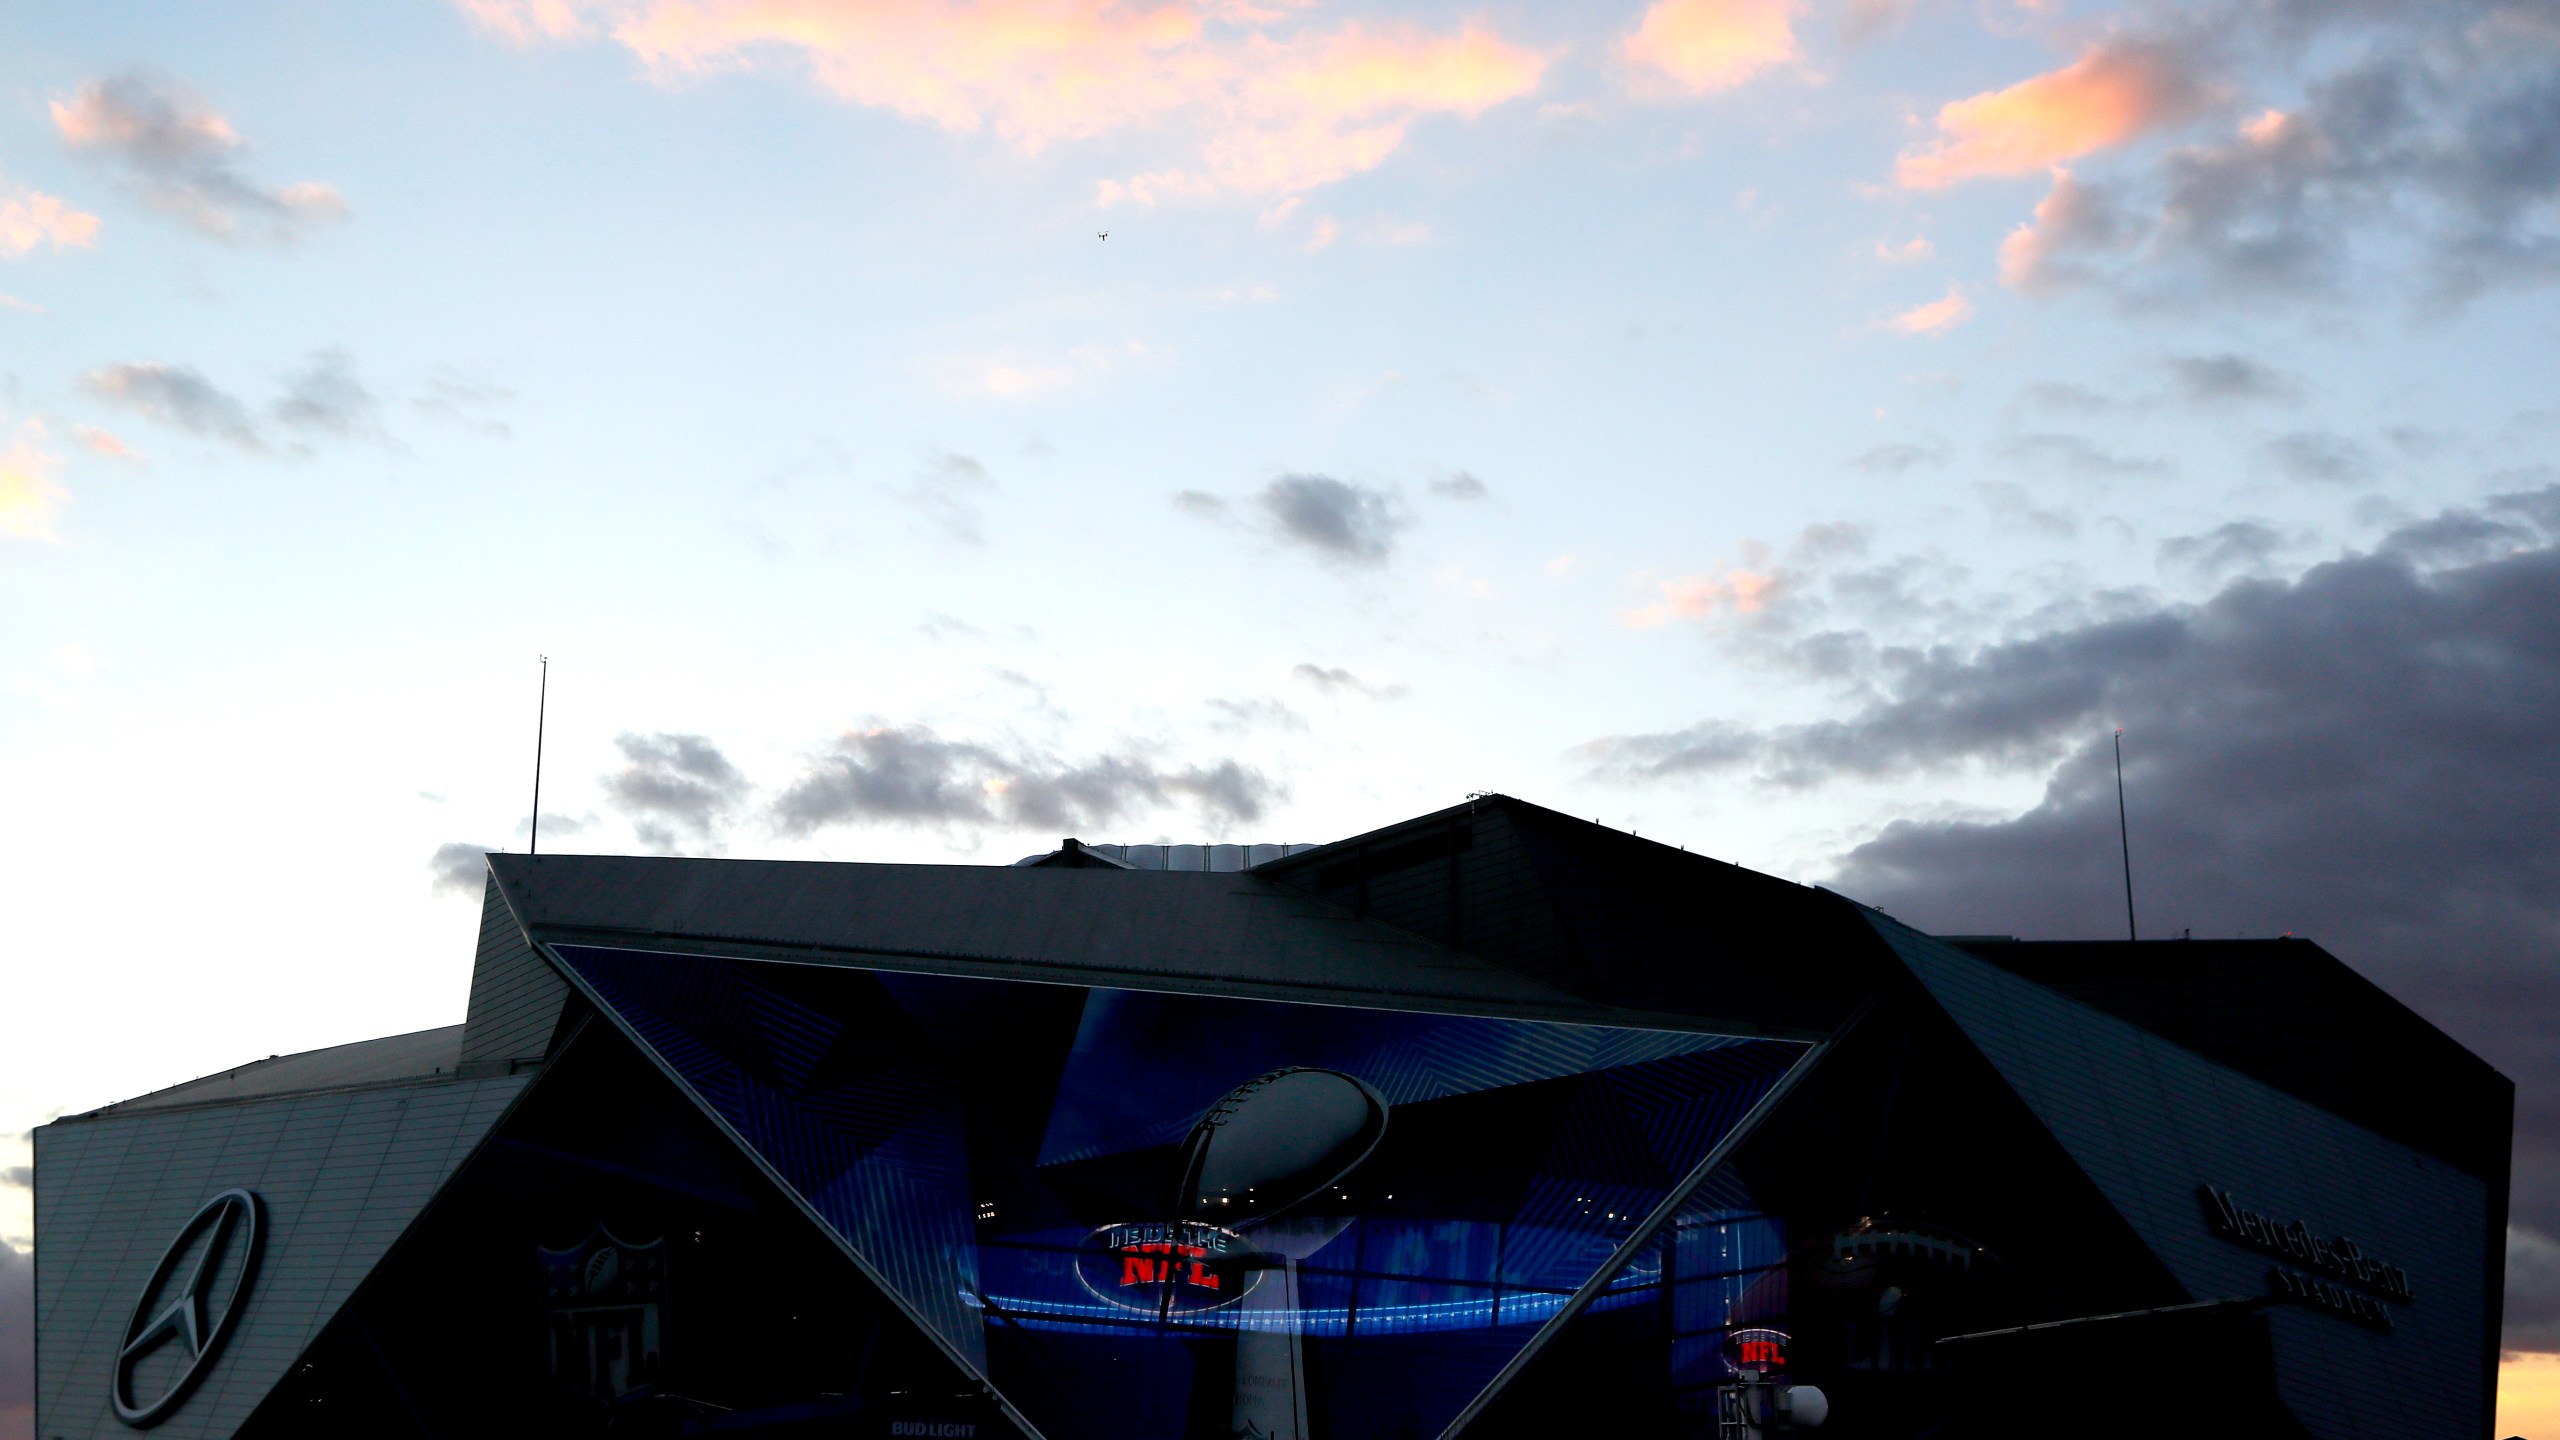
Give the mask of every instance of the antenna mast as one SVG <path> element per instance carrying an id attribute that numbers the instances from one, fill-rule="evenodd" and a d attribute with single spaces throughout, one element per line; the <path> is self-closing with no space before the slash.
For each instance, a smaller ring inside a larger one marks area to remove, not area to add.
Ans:
<path id="1" fill-rule="evenodd" d="M 538 854 L 539 810 L 539 795 L 541 780 L 544 726 L 547 718 L 547 655 L 538 656 L 541 664 L 541 679 L 538 698 L 536 762 L 533 786 L 533 804 L 528 854 Z"/>
<path id="2" fill-rule="evenodd" d="M 2133 891 L 2129 854 L 2129 834 L 2126 821 L 2125 798 L 2122 767 L 2121 740 L 2123 729 L 2119 725 L 2114 732 L 2114 749 L 2119 810 L 2120 851 L 2122 855 L 2129 941 L 2139 939 L 2136 930 Z"/>

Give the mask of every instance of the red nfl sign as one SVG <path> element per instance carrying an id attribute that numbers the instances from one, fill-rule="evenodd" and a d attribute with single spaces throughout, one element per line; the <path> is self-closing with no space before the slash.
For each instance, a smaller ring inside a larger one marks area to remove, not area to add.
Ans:
<path id="1" fill-rule="evenodd" d="M 1237 1233 L 1202 1222 L 1136 1222 L 1104 1226 L 1091 1233 L 1079 1248 L 1076 1269 L 1086 1289 L 1109 1304 L 1132 1311 L 1171 1316 L 1204 1313 L 1236 1302 L 1260 1283 L 1263 1267 L 1259 1250 Z"/>

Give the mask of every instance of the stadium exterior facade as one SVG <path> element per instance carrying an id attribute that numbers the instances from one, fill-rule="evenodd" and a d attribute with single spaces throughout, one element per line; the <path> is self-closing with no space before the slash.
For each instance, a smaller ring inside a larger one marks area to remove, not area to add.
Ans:
<path id="1" fill-rule="evenodd" d="M 38 1436 L 846 1435 L 1132 1440 L 1736 1435 L 1785 1426 L 1783 1395 L 1818 1386 L 1841 1439 L 2020 1435 L 2487 1436 L 2491 1419 L 2513 1087 L 2310 942 L 2041 943 L 1924 935 L 1855 903 L 1495 796 L 1330 845 L 1236 855 L 1250 868 L 1148 869 L 1077 843 L 1012 868 L 493 855 L 465 1024 L 254 1064 L 45 1126 L 37 1132 Z"/>

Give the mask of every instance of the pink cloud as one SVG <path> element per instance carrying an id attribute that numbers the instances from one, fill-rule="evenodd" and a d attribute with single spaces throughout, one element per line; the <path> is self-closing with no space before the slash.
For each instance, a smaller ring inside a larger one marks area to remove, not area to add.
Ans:
<path id="1" fill-rule="evenodd" d="M 1903 153 L 1897 165 L 1897 182 L 1909 188 L 1936 189 L 1970 178 L 2032 174 L 2087 153 L 2126 142 L 2152 130 L 2191 118 L 2212 99 L 2212 89 L 2187 72 L 2176 55 L 2137 46 L 2094 46 L 2070 66 L 1943 106 L 1936 117 L 1939 136 L 1932 144 Z"/>
<path id="2" fill-rule="evenodd" d="M 48 243 L 55 250 L 91 247 L 102 225 L 98 217 L 70 206 L 57 197 L 32 191 L 21 191 L 0 201 L 0 256 L 18 257 Z"/>
<path id="3" fill-rule="evenodd" d="M 1792 25 L 1800 0 L 1659 0 L 1646 11 L 1636 32 L 1622 43 L 1622 53 L 1629 62 L 1658 73 L 1695 94 L 1738 86 L 1766 69 L 1795 60 L 1800 54 Z"/>
<path id="4" fill-rule="evenodd" d="M 1183 132 L 1196 149 L 1193 161 L 1103 184 L 1103 203 L 1233 195 L 1268 198 L 1294 194 L 1373 168 L 1403 144 L 1412 121 L 1432 114 L 1468 118 L 1537 88 L 1546 60 L 1475 23 L 1453 34 L 1357 23 L 1274 33 L 1286 14 L 1174 0 L 1151 4 L 1101 0 L 969 0 L 874 6 L 843 0 L 456 0 L 478 29 L 516 44 L 609 34 L 664 80 L 784 64 L 801 67 L 834 97 L 963 133 L 993 132 L 1024 152 L 1141 127 Z"/>
<path id="5" fill-rule="evenodd" d="M 332 186 L 314 181 L 268 187 L 252 180 L 236 167 L 246 142 L 225 117 L 192 89 L 164 77 L 137 73 L 88 82 L 69 98 L 52 101 L 49 111 L 66 145 L 111 159 L 127 170 L 148 202 L 205 235 L 228 242 L 253 238 L 287 243 L 313 225 L 347 218 L 348 205 Z"/>
<path id="6" fill-rule="evenodd" d="M 74 425 L 73 439 L 84 448 L 101 457 L 136 462 L 144 458 L 115 434 L 103 428 L 86 425 Z"/>
<path id="7" fill-rule="evenodd" d="M 1974 307 L 1960 285 L 1951 283 L 1943 297 L 1899 313 L 1889 320 L 1891 327 L 1910 334 L 1935 335 L 1951 330 L 1971 317 Z"/>
<path id="8" fill-rule="evenodd" d="M 1721 614 L 1755 614 L 1765 608 L 1780 580 L 1775 573 L 1730 568 L 1719 573 L 1690 575 L 1656 582 L 1657 600 L 1625 612 L 1621 618 L 1630 629 L 1658 628 L 1677 619 L 1711 619 Z"/>

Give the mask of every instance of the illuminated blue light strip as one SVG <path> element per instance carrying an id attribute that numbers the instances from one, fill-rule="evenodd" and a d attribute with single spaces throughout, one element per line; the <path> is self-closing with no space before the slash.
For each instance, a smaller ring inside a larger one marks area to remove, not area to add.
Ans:
<path id="1" fill-rule="evenodd" d="M 1252 1310 L 1244 1307 L 1161 1322 L 1146 1314 L 1102 1303 L 991 1297 L 997 1319 L 1039 1329 L 1091 1333 L 1125 1333 L 1138 1329 L 1215 1333 L 1245 1330 L 1341 1337 L 1361 1333 L 1403 1334 L 1538 1323 L 1552 1317 L 1570 1297 L 1557 1293 L 1508 1293 L 1497 1303 L 1492 1297 L 1426 1304 L 1307 1308 L 1294 1310 Z M 1648 1290 L 1626 1290 L 1598 1297 L 1591 1309 L 1612 1309 L 1654 1298 Z M 962 1304 L 983 1310 L 990 1307 L 974 1295 L 963 1295 Z"/>

